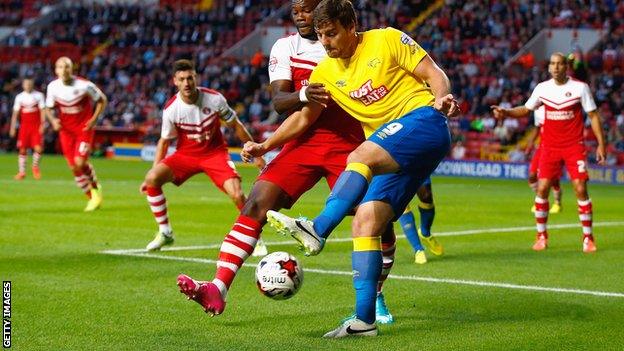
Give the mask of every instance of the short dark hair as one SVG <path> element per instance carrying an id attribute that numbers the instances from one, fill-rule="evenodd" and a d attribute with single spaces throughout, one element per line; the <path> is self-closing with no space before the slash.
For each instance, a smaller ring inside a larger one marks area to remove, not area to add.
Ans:
<path id="1" fill-rule="evenodd" d="M 322 0 L 313 12 L 314 23 L 314 27 L 317 28 L 321 25 L 328 23 L 332 23 L 337 20 L 345 29 L 352 25 L 357 26 L 357 17 L 352 2 L 348 0 Z"/>
<path id="2" fill-rule="evenodd" d="M 195 71 L 195 66 L 193 61 L 186 59 L 182 59 L 175 61 L 173 66 L 173 70 L 174 76 L 177 72 L 182 71 L 187 71 L 192 70 L 190 71 Z"/>

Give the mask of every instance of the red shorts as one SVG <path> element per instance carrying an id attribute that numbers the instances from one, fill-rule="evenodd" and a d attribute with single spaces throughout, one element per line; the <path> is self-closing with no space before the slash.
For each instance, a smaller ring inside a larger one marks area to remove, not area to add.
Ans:
<path id="1" fill-rule="evenodd" d="M 86 131 L 81 131 L 83 130 L 76 131 L 61 129 L 59 135 L 63 154 L 68 164 L 73 167 L 75 164 L 75 158 L 78 157 L 84 158 L 85 160 L 89 157 L 94 136 L 94 130 Z"/>
<path id="2" fill-rule="evenodd" d="M 299 198 L 303 194 L 314 186 L 321 178 L 325 177 L 330 188 L 332 189 L 338 177 L 345 169 L 347 158 L 350 153 L 356 146 L 355 144 L 352 149 L 348 146 L 343 148 L 331 147 L 324 147 L 303 145 L 295 147 L 286 147 L 265 167 L 257 179 L 270 182 L 276 185 L 289 195 L 290 201 L 286 208 L 290 208 Z"/>
<path id="3" fill-rule="evenodd" d="M 207 155 L 195 156 L 182 154 L 177 152 L 160 161 L 172 169 L 174 176 L 173 183 L 178 186 L 182 184 L 192 176 L 202 172 L 206 174 L 218 188 L 224 191 L 223 186 L 226 180 L 233 178 L 241 179 L 237 172 L 234 165 L 229 156 L 227 149 L 217 150 Z"/>
<path id="4" fill-rule="evenodd" d="M 41 147 L 42 143 L 42 134 L 40 133 L 40 129 L 38 125 L 32 126 L 22 125 L 18 131 L 17 146 L 18 149 L 25 148 L 30 148 Z"/>
<path id="5" fill-rule="evenodd" d="M 530 162 L 529 167 L 529 171 L 528 169 L 529 174 L 537 174 L 538 170 L 538 166 L 541 152 L 541 147 L 538 146 L 535 150 Z"/>
<path id="6" fill-rule="evenodd" d="M 556 179 L 561 177 L 561 169 L 564 164 L 571 179 L 588 180 L 587 165 L 585 149 L 584 145 L 579 144 L 568 147 L 562 148 L 541 147 L 541 154 L 539 159 L 538 172 L 538 178 L 543 179 Z"/>

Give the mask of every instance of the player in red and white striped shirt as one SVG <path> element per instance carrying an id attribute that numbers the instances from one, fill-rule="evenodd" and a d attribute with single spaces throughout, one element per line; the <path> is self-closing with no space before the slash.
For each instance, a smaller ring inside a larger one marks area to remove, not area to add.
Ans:
<path id="1" fill-rule="evenodd" d="M 188 60 L 179 60 L 174 63 L 174 83 L 178 89 L 178 93 L 168 100 L 163 110 L 161 137 L 157 146 L 153 166 L 148 172 L 140 189 L 147 195 L 147 201 L 160 228 L 155 237 L 147 246 L 147 250 L 152 251 L 173 243 L 173 231 L 169 222 L 165 197 L 161 187 L 168 182 L 179 186 L 195 174 L 205 172 L 217 187 L 229 196 L 240 211 L 246 199 L 241 188 L 240 178 L 230 157 L 220 127 L 222 122 L 234 130 L 238 138 L 244 142 L 254 140 L 222 95 L 216 91 L 196 86 L 196 74 L 194 64 Z M 177 139 L 177 150 L 172 155 L 165 157 L 172 139 Z M 265 166 L 263 158 L 258 158 L 254 161 L 260 169 Z M 255 240 L 251 247 L 255 247 Z"/>
<path id="2" fill-rule="evenodd" d="M 94 128 L 98 118 L 104 110 L 108 102 L 107 98 L 103 92 L 92 82 L 72 74 L 73 62 L 67 57 L 61 57 L 55 63 L 55 74 L 59 77 L 47 85 L 46 106 L 47 116 L 55 131 L 59 131 L 59 136 L 63 154 L 74 175 L 77 186 L 82 189 L 90 200 L 84 210 L 86 212 L 94 211 L 100 207 L 102 200 L 102 191 L 97 179 L 94 168 L 88 161 L 94 136 Z M 55 109 L 58 113 L 58 120 L 54 115 Z"/>
<path id="3" fill-rule="evenodd" d="M 42 93 L 34 90 L 34 82 L 32 78 L 25 78 L 22 83 L 23 91 L 15 97 L 9 133 L 11 138 L 15 137 L 18 119 L 19 119 L 19 130 L 17 142 L 18 154 L 18 173 L 13 177 L 17 180 L 22 180 L 26 176 L 27 150 L 32 148 L 33 152 L 32 168 L 33 178 L 40 179 L 40 171 L 39 166 L 42 150 L 42 136 L 44 125 L 43 123 L 44 119 L 43 109 L 45 106 L 45 99 Z"/>
<path id="4" fill-rule="evenodd" d="M 542 131 L 541 150 L 538 168 L 538 187 L 535 201 L 537 236 L 533 249 L 539 251 L 547 249 L 547 223 L 549 208 L 548 195 L 554 180 L 561 176 L 561 164 L 564 163 L 569 174 L 577 197 L 578 211 L 583 233 L 583 252 L 588 253 L 596 251 L 592 229 L 592 203 L 587 191 L 588 174 L 583 135 L 584 126 L 583 111 L 588 114 L 598 145 L 596 152 L 596 159 L 599 164 L 604 164 L 606 157 L 604 138 L 599 113 L 587 84 L 567 76 L 567 58 L 561 53 L 555 53 L 550 56 L 549 69 L 552 79 L 539 83 L 525 105 L 507 109 L 496 106 L 492 106 L 495 117 L 521 117 L 543 105 L 545 109 L 545 118 Z"/>

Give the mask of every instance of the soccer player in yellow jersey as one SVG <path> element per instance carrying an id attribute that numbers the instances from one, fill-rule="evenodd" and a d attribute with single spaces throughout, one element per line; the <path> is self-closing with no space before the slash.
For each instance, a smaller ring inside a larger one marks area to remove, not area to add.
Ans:
<path id="1" fill-rule="evenodd" d="M 345 171 L 341 174 L 320 215 L 310 221 L 302 218 L 294 219 L 273 211 L 267 213 L 269 223 L 282 233 L 292 235 L 301 245 L 307 255 L 314 255 L 320 252 L 328 235 L 354 207 L 358 205 L 352 228 L 354 249 L 352 254 L 353 280 L 356 293 L 356 316 L 325 335 L 330 338 L 377 335 L 375 316 L 376 283 L 381 272 L 382 262 L 380 235 L 388 224 L 399 217 L 420 186 L 430 175 L 450 149 L 450 138 L 446 117 L 456 115 L 460 110 L 450 91 L 450 82 L 445 74 L 419 45 L 407 35 L 393 28 L 356 33 L 356 14 L 349 0 L 323 0 L 314 11 L 314 25 L 319 39 L 329 55 L 320 62 L 311 75 L 310 82 L 323 84 L 335 102 L 363 125 L 367 140 L 349 155 Z M 246 143 L 242 153 L 244 160 L 259 156 L 299 135 L 315 122 L 325 106 L 316 102 L 310 102 L 300 111 L 289 116 L 273 135 L 262 144 Z"/>

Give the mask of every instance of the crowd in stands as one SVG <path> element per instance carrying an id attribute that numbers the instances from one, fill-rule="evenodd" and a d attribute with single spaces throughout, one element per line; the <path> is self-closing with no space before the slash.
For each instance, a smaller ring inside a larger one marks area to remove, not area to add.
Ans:
<path id="1" fill-rule="evenodd" d="M 219 54 L 254 28 L 257 22 L 273 13 L 280 1 L 214 1 L 219 6 L 209 11 L 155 7 L 81 5 L 56 14 L 51 28 L 44 28 L 9 38 L 12 45 L 46 45 L 64 41 L 78 44 L 83 51 L 78 74 L 96 82 L 110 98 L 110 104 L 100 123 L 102 127 L 139 128 L 145 132 L 147 143 L 158 139 L 160 108 L 175 89 L 170 82 L 170 66 L 176 58 L 189 57 L 198 63 L 201 85 L 221 91 L 235 108 L 244 122 L 260 137 L 272 130 L 279 119 L 270 105 L 266 59 L 220 59 Z M 624 156 L 624 74 L 624 4 L 613 1 L 459 1 L 447 0 L 446 5 L 432 15 L 411 34 L 448 73 L 463 112 L 461 118 L 451 121 L 454 142 L 459 143 L 455 155 L 467 158 L 481 157 L 486 146 L 494 152 L 504 150 L 507 144 L 511 155 L 533 118 L 495 120 L 490 112 L 490 105 L 514 106 L 524 103 L 535 85 L 548 77 L 545 65 L 537 59 L 506 65 L 507 61 L 532 37 L 544 27 L 588 27 L 602 29 L 608 33 L 598 47 L 587 53 L 575 52 L 574 75 L 589 83 L 602 115 L 612 164 L 624 164 L 624 157 L 618 161 L 618 151 Z M 356 1 L 362 29 L 389 26 L 402 28 L 423 9 L 432 4 L 431 0 Z M 3 64 L 0 71 L 0 143 L 7 144 L 6 131 L 13 95 L 19 92 L 19 77 L 33 73 L 40 88 L 53 78 L 52 66 L 47 62 L 28 64 Z M 588 125 L 587 134 L 588 145 L 595 147 L 595 138 Z M 516 152 L 514 160 L 521 159 Z"/>

